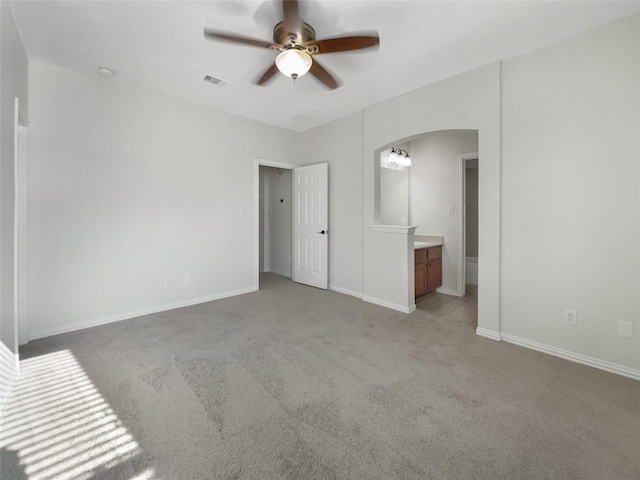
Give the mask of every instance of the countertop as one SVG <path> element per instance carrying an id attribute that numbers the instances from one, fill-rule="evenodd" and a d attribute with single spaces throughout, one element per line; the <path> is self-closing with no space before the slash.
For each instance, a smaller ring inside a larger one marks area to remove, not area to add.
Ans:
<path id="1" fill-rule="evenodd" d="M 442 241 L 430 241 L 426 242 L 420 241 L 414 241 L 414 249 L 428 248 L 432 247 L 441 246 L 443 245 Z"/>
<path id="2" fill-rule="evenodd" d="M 425 236 L 422 235 L 414 237 L 414 249 L 430 248 L 431 247 L 442 246 L 444 242 L 443 243 L 444 238 L 437 236 Z"/>

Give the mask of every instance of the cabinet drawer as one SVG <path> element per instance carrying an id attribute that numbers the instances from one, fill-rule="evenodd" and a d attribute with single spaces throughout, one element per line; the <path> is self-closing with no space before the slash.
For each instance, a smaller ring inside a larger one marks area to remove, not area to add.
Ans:
<path id="1" fill-rule="evenodd" d="M 419 249 L 414 251 L 414 264 L 417 264 L 426 263 L 427 259 L 427 249 L 422 248 L 424 249 Z"/>
<path id="2" fill-rule="evenodd" d="M 430 260 L 438 259 L 442 258 L 442 248 L 443 247 L 440 246 L 427 249 L 428 254 L 427 255 L 427 259 Z"/>

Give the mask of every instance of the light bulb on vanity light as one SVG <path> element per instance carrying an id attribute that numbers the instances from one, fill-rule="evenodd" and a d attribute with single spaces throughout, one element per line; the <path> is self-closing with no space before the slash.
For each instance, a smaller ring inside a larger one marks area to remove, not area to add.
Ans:
<path id="1" fill-rule="evenodd" d="M 397 165 L 398 163 L 398 156 L 394 149 L 392 149 L 392 150 L 388 157 L 388 162 L 393 165 Z"/>

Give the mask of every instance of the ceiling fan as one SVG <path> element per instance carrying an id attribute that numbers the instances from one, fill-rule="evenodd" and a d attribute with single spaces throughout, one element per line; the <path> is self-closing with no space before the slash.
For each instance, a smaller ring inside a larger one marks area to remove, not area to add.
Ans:
<path id="1" fill-rule="evenodd" d="M 312 26 L 303 21 L 299 15 L 298 0 L 283 0 L 283 21 L 276 24 L 273 30 L 273 42 L 254 39 L 209 29 L 205 29 L 204 35 L 207 40 L 219 40 L 275 50 L 280 52 L 276 58 L 275 63 L 268 68 L 256 83 L 260 85 L 264 84 L 269 80 L 279 71 L 295 80 L 308 72 L 314 76 L 331 90 L 339 87 L 333 76 L 312 57 L 321 54 L 362 49 L 377 46 L 379 42 L 379 36 L 351 36 L 323 39 L 316 39 L 316 33 Z"/>

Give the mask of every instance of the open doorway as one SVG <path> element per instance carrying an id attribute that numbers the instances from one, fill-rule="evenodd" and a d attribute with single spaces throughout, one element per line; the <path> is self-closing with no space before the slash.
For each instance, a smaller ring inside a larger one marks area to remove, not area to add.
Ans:
<path id="1" fill-rule="evenodd" d="M 462 290 L 463 294 L 477 294 L 478 276 L 478 198 L 479 172 L 479 159 L 477 153 L 464 154 L 460 156 L 462 205 L 463 207 L 462 229 L 463 235 L 462 241 L 463 247 L 461 250 L 462 254 L 461 258 L 462 272 L 461 278 L 463 279 Z"/>
<path id="2" fill-rule="evenodd" d="M 291 278 L 292 236 L 292 171 L 288 169 L 265 166 L 260 166 L 259 174 L 260 180 L 260 205 L 259 209 L 260 223 L 259 229 L 260 233 L 259 243 L 260 247 L 259 272 L 270 272 Z"/>
<path id="3" fill-rule="evenodd" d="M 260 290 L 260 272 L 269 272 L 290 278 L 295 282 L 323 289 L 328 288 L 328 163 L 300 166 L 279 162 L 256 159 L 254 165 L 254 290 Z"/>
<path id="4" fill-rule="evenodd" d="M 260 272 L 270 272 L 291 278 L 292 238 L 292 171 L 297 165 L 260 159 L 256 159 L 254 167 L 254 210 L 255 214 L 254 239 L 254 284 L 257 291 L 260 287 Z"/>

